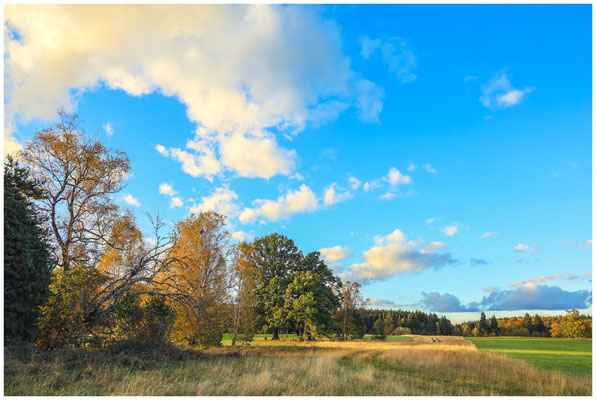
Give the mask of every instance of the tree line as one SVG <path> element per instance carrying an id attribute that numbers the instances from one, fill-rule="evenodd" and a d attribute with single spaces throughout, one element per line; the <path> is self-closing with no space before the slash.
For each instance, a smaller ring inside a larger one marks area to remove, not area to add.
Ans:
<path id="1" fill-rule="evenodd" d="M 592 338 L 592 317 L 588 315 L 580 314 L 577 309 L 567 311 L 566 315 L 558 316 L 541 316 L 537 314 L 532 316 L 528 313 L 521 317 L 496 318 L 494 315 L 488 320 L 484 312 L 481 313 L 480 320 L 467 322 L 458 324 L 453 328 L 456 335 L 470 336 L 521 336 L 544 337 Z"/>
<path id="2" fill-rule="evenodd" d="M 376 313 L 366 310 L 359 283 L 343 282 L 332 273 L 317 251 L 303 254 L 289 237 L 275 233 L 247 242 L 232 244 L 225 217 L 212 210 L 191 215 L 170 228 L 159 214 L 148 215 L 152 228 L 151 237 L 143 233 L 131 212 L 116 205 L 114 197 L 125 188 L 131 169 L 128 157 L 124 152 L 108 147 L 94 135 L 87 134 L 79 117 L 59 111 L 59 123 L 36 134 L 15 159 L 9 157 L 4 167 L 5 287 L 5 342 L 30 341 L 49 347 L 91 347 L 126 339 L 163 340 L 205 347 L 221 343 L 223 332 L 233 333 L 233 343 L 250 341 L 256 332 L 270 332 L 277 340 L 281 331 L 294 333 L 298 339 L 312 339 L 323 336 L 340 339 L 357 338 L 372 332 L 380 339 L 400 326 L 414 333 L 435 333 L 440 320 L 434 315 L 399 313 Z"/>

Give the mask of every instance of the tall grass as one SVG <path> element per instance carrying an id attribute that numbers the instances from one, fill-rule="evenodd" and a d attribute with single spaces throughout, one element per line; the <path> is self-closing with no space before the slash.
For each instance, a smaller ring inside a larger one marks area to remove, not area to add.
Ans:
<path id="1" fill-rule="evenodd" d="M 69 351 L 5 353 L 5 394 L 10 395 L 471 395 L 591 395 L 591 379 L 539 370 L 521 361 L 478 351 L 463 340 L 444 340 L 428 343 L 417 339 L 413 343 L 401 342 L 326 342 L 274 347 L 252 346 L 213 349 L 207 352 L 185 351 L 167 348 L 159 349 L 160 357 L 155 357 L 155 350 L 136 348 L 128 354 L 125 350 L 98 353 L 82 351 Z"/>

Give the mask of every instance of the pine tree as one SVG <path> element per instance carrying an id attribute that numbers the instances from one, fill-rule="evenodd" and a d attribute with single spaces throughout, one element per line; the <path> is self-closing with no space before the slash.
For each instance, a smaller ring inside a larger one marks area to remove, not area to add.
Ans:
<path id="1" fill-rule="evenodd" d="M 4 342 L 31 341 L 37 333 L 37 320 L 40 315 L 39 307 L 44 303 L 49 292 L 49 286 L 53 265 L 51 252 L 47 243 L 45 233 L 37 216 L 32 201 L 42 195 L 34 181 L 30 178 L 27 170 L 19 166 L 16 161 L 8 157 L 4 167 Z"/>

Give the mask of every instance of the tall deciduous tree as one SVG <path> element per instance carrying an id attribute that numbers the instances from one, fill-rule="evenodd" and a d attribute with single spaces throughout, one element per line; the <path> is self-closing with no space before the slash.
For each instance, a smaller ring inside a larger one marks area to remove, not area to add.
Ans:
<path id="1" fill-rule="evenodd" d="M 293 241 L 285 236 L 276 233 L 256 239 L 252 244 L 252 260 L 257 272 L 256 292 L 257 300 L 257 310 L 259 314 L 259 321 L 264 330 L 272 331 L 274 340 L 279 339 L 279 331 L 285 324 L 282 311 L 284 306 L 286 289 L 295 272 L 299 269 L 303 260 L 302 254 L 295 245 Z"/>
<path id="2" fill-rule="evenodd" d="M 53 262 L 45 233 L 41 227 L 41 222 L 36 214 L 32 200 L 40 197 L 41 193 L 34 180 L 30 179 L 28 171 L 18 165 L 16 161 L 8 157 L 4 167 L 4 334 L 5 342 L 24 341 L 32 340 L 37 331 L 37 319 L 40 315 L 39 307 L 44 303 L 49 292 L 49 286 Z"/>
<path id="3" fill-rule="evenodd" d="M 102 246 L 106 244 L 112 223 L 117 218 L 118 210 L 110 195 L 117 193 L 125 187 L 127 176 L 130 170 L 129 160 L 125 153 L 107 147 L 93 136 L 86 134 L 82 123 L 76 115 L 72 115 L 59 111 L 59 121 L 54 127 L 38 132 L 21 153 L 22 159 L 34 178 L 40 182 L 43 193 L 39 206 L 52 233 L 55 254 L 59 265 L 68 271 L 73 262 L 94 264 Z"/>
<path id="4" fill-rule="evenodd" d="M 252 261 L 252 247 L 249 243 L 241 242 L 237 247 L 236 258 L 233 273 L 233 289 L 235 293 L 233 312 L 233 322 L 232 327 L 233 331 L 232 346 L 236 344 L 238 334 L 240 334 L 240 341 L 247 342 L 251 340 L 254 334 L 256 319 L 256 306 L 257 301 L 256 292 L 256 281 L 257 277 L 255 265 Z"/>
<path id="5" fill-rule="evenodd" d="M 342 285 L 340 290 L 341 306 L 338 314 L 338 318 L 340 322 L 342 335 L 342 339 L 345 339 L 347 333 L 349 336 L 361 336 L 357 320 L 356 310 L 357 310 L 365 306 L 366 302 L 363 298 L 361 291 L 361 287 L 360 283 L 347 281 Z"/>
<path id="6" fill-rule="evenodd" d="M 185 303 L 175 303 L 177 318 L 174 329 L 174 334 L 176 338 L 185 340 L 192 344 L 207 346 L 220 343 L 225 323 L 225 316 L 221 311 L 222 306 L 228 302 L 228 290 L 230 286 L 230 259 L 232 255 L 232 248 L 230 244 L 230 232 L 225 229 L 226 221 L 224 216 L 213 211 L 207 211 L 196 215 L 194 214 L 177 224 L 176 229 L 178 239 L 171 255 L 178 260 L 172 264 L 166 273 L 171 281 L 172 290 L 177 293 L 186 293 L 192 300 L 192 308 Z"/>

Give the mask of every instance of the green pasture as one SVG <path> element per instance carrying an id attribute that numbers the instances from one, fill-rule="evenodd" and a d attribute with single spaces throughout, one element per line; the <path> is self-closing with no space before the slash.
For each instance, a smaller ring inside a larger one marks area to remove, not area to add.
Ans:
<path id="1" fill-rule="evenodd" d="M 272 338 L 272 334 L 255 334 L 254 337 L 256 340 L 251 341 L 251 345 L 268 346 L 278 346 L 291 345 L 287 340 L 273 341 Z M 408 342 L 413 341 L 412 337 L 395 335 L 387 336 L 386 341 L 395 342 L 400 341 Z M 222 345 L 225 346 L 231 346 L 233 334 L 229 333 L 223 334 Z M 280 339 L 296 339 L 296 334 L 280 334 Z M 373 340 L 373 335 L 365 335 L 363 340 Z M 237 344 L 240 345 L 239 339 L 237 339 Z"/>
<path id="2" fill-rule="evenodd" d="M 502 354 L 524 360 L 540 368 L 550 369 L 573 374 L 589 376 L 592 374 L 592 339 L 546 338 L 520 337 L 478 337 L 476 338 L 465 338 L 473 343 L 479 350 Z"/>

